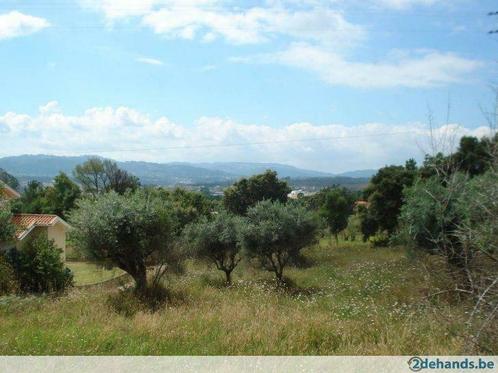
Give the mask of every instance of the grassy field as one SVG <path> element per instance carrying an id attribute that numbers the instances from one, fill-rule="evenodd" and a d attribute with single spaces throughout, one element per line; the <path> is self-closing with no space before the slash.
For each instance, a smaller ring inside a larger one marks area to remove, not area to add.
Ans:
<path id="1" fill-rule="evenodd" d="M 91 263 L 83 262 L 67 262 L 66 265 L 70 268 L 74 275 L 75 286 L 79 286 L 90 285 L 99 283 L 104 282 L 117 277 L 123 274 L 124 272 L 117 268 L 112 269 L 108 270 L 101 266 L 96 265 Z"/>
<path id="2" fill-rule="evenodd" d="M 234 275 L 235 284 L 230 289 L 221 286 L 222 274 L 201 264 L 188 263 L 185 275 L 168 279 L 168 286 L 176 296 L 174 300 L 155 313 L 141 311 L 129 317 L 116 313 L 109 305 L 109 296 L 117 292 L 114 285 L 99 286 L 72 290 L 68 295 L 57 298 L 44 297 L 6 298 L 0 301 L 0 354 L 67 355 L 77 354 L 136 355 L 180 355 L 331 354 L 367 354 L 444 355 L 457 354 L 461 351 L 464 314 L 460 306 L 428 301 L 426 297 L 428 286 L 423 271 L 408 259 L 403 250 L 394 248 L 373 249 L 362 243 L 342 243 L 337 248 L 327 238 L 304 252 L 311 266 L 289 269 L 286 274 L 296 284 L 292 290 L 276 291 L 270 279 L 270 274 L 252 269 L 246 265 L 236 269 Z"/>

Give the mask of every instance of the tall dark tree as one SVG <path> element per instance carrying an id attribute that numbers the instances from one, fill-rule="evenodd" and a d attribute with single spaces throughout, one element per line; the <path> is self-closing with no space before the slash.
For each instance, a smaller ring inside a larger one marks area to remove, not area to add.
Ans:
<path id="1" fill-rule="evenodd" d="M 132 175 L 126 171 L 119 168 L 116 163 L 110 160 L 104 160 L 104 170 L 107 180 L 107 191 L 112 190 L 120 194 L 123 194 L 127 191 L 134 191 L 140 186 L 140 182 L 137 176 Z"/>
<path id="2" fill-rule="evenodd" d="M 403 190 L 413 184 L 417 174 L 416 166 L 413 160 L 408 160 L 405 166 L 388 166 L 380 169 L 377 173 L 371 180 L 369 185 L 364 192 L 368 198 L 369 206 L 364 217 L 363 222 L 371 228 L 375 227 L 376 230 L 385 231 L 390 235 L 394 233 L 397 227 L 398 217 L 403 201 Z M 364 231 L 370 231 L 373 229 L 361 229 Z"/>
<path id="3" fill-rule="evenodd" d="M 227 210 L 236 214 L 244 215 L 249 207 L 254 206 L 257 202 L 265 200 L 278 201 L 286 203 L 290 189 L 286 181 L 278 179 L 277 173 L 268 169 L 265 173 L 253 176 L 249 178 L 244 178 L 235 183 L 224 191 L 224 205 Z"/>
<path id="4" fill-rule="evenodd" d="M 32 179 L 22 191 L 20 200 L 16 201 L 14 205 L 14 209 L 16 212 L 31 213 L 35 213 L 39 214 L 47 212 L 46 187 L 40 182 Z"/>
<path id="5" fill-rule="evenodd" d="M 95 196 L 101 193 L 108 192 L 112 190 L 120 194 L 124 194 L 128 190 L 135 191 L 140 185 L 138 178 L 119 168 L 115 162 L 110 160 L 103 160 L 99 158 L 92 158 L 80 165 L 76 166 L 74 172 L 74 176 L 82 186 L 84 192 Z"/>
<path id="6" fill-rule="evenodd" d="M 471 177 L 483 174 L 490 166 L 492 159 L 491 154 L 489 151 L 489 146 L 491 143 L 486 137 L 480 140 L 474 137 L 465 136 L 461 138 L 458 150 L 453 156 L 455 167 L 457 170 L 465 172 Z"/>
<path id="7" fill-rule="evenodd" d="M 47 188 L 45 193 L 46 195 L 46 205 L 45 212 L 52 213 L 64 218 L 67 212 L 74 208 L 76 200 L 80 197 L 81 193 L 79 186 L 70 179 L 65 173 L 61 172 L 54 180 L 53 186 Z"/>
<path id="8" fill-rule="evenodd" d="M 320 210 L 320 214 L 325 220 L 329 229 L 331 234 L 335 237 L 336 243 L 338 243 L 338 234 L 346 228 L 348 223 L 348 219 L 352 212 L 353 208 L 353 200 L 347 190 L 338 188 L 334 188 L 329 190 L 325 196 L 324 202 Z"/>

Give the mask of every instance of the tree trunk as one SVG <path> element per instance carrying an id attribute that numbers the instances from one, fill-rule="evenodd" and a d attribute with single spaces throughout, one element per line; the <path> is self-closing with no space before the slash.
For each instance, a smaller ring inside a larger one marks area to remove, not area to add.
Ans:
<path id="1" fill-rule="evenodd" d="M 140 294 L 144 292 L 147 286 L 146 270 L 145 267 L 139 267 L 135 273 L 131 274 L 136 284 L 135 291 Z"/>
<path id="2" fill-rule="evenodd" d="M 232 270 L 225 270 L 224 273 L 225 271 L 226 279 L 226 285 L 229 286 L 232 284 L 232 280 L 231 275 Z"/>
<path id="3" fill-rule="evenodd" d="M 284 283 L 283 278 L 283 270 L 281 267 L 280 269 L 276 269 L 275 273 L 276 275 L 277 282 L 277 286 L 281 287 Z"/>
<path id="4" fill-rule="evenodd" d="M 335 235 L 336 246 L 340 245 L 339 244 L 339 240 L 337 232 Z"/>

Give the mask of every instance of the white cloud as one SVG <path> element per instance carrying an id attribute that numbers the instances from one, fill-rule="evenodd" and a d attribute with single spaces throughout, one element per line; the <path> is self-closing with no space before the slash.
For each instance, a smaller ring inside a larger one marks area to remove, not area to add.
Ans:
<path id="1" fill-rule="evenodd" d="M 1 156 L 30 153 L 63 154 L 67 155 L 84 154 L 97 154 L 121 160 L 144 160 L 160 162 L 183 161 L 229 161 L 280 162 L 302 167 L 332 172 L 378 167 L 393 163 L 402 163 L 411 156 L 422 160 L 424 150 L 429 151 L 429 131 L 426 126 L 420 123 L 393 125 L 370 123 L 354 126 L 345 126 L 340 124 L 320 125 L 305 122 L 274 128 L 265 125 L 241 124 L 229 119 L 216 117 L 202 117 L 192 126 L 173 123 L 166 117 L 152 118 L 148 115 L 126 107 L 90 108 L 80 115 L 70 116 L 58 111 L 43 111 L 35 116 L 10 112 L 0 116 L 0 132 L 2 136 Z M 490 131 L 485 127 L 474 129 L 463 128 L 456 125 L 447 125 L 434 130 L 439 137 L 458 139 L 461 135 L 468 134 L 482 136 Z"/>
<path id="2" fill-rule="evenodd" d="M 147 0 L 143 1 L 133 0 L 85 0 L 82 4 L 103 13 L 108 21 L 112 22 L 132 17 L 139 17 L 143 25 L 151 28 L 156 33 L 171 38 L 193 39 L 198 38 L 205 42 L 211 42 L 219 38 L 223 38 L 227 41 L 234 44 L 250 44 L 266 42 L 277 36 L 282 36 L 300 40 L 305 40 L 335 45 L 348 45 L 362 39 L 365 35 L 362 27 L 348 22 L 340 12 L 327 7 L 316 6 L 301 8 L 294 8 L 282 6 L 275 6 L 239 8 L 232 7 L 230 2 L 221 0 Z"/>
<path id="3" fill-rule="evenodd" d="M 381 6 L 397 9 L 406 9 L 411 7 L 420 5 L 425 6 L 429 6 L 445 2 L 445 0 L 373 0 L 373 2 Z"/>
<path id="4" fill-rule="evenodd" d="M 135 60 L 138 62 L 146 64 L 159 66 L 163 65 L 163 62 L 161 60 L 153 58 L 147 57 L 140 57 Z"/>
<path id="5" fill-rule="evenodd" d="M 261 63 L 275 63 L 300 68 L 315 73 L 323 80 L 332 85 L 336 85 L 367 88 L 413 87 L 427 87 L 462 82 L 468 74 L 482 66 L 481 62 L 464 58 L 452 53 L 445 53 L 437 51 L 400 52 L 392 53 L 380 62 L 358 62 L 350 61 L 338 54 L 325 48 L 319 47 L 304 43 L 294 43 L 284 51 L 268 54 L 231 59 L 232 62 Z"/>
<path id="6" fill-rule="evenodd" d="M 47 114 L 56 113 L 61 111 L 59 105 L 58 101 L 49 101 L 48 103 L 39 107 L 39 112 L 42 114 Z"/>
<path id="7" fill-rule="evenodd" d="M 46 19 L 29 15 L 27 15 L 17 11 L 12 11 L 8 13 L 0 14 L 0 40 L 30 35 L 50 26 L 50 23 Z"/>

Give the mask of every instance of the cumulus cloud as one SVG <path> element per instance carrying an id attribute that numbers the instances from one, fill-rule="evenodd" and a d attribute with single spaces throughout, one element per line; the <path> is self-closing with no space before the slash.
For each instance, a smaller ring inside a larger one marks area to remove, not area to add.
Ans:
<path id="1" fill-rule="evenodd" d="M 11 11 L 11 12 L 0 14 L 0 40 L 13 38 L 32 34 L 42 30 L 50 26 L 50 23 L 46 19 L 29 15 L 16 11 Z"/>
<path id="2" fill-rule="evenodd" d="M 422 123 L 390 125 L 379 123 L 367 123 L 355 126 L 347 126 L 339 124 L 320 125 L 304 122 L 291 124 L 278 128 L 257 124 L 243 124 L 227 118 L 211 117 L 201 117 L 192 125 L 182 125 L 173 122 L 166 117 L 153 118 L 146 114 L 127 107 L 110 108 L 112 107 L 91 108 L 76 116 L 66 115 L 53 103 L 40 107 L 40 113 L 34 116 L 11 112 L 0 115 L 1 156 L 30 153 L 35 154 L 43 153 L 65 155 L 96 154 L 122 160 L 143 160 L 160 162 L 183 161 L 228 161 L 279 162 L 307 168 L 331 172 L 338 172 L 355 169 L 374 168 L 393 163 L 401 163 L 411 157 L 422 159 L 425 152 L 429 151 L 429 129 Z M 490 131 L 485 127 L 470 129 L 453 124 L 434 129 L 435 137 L 446 139 L 446 145 L 455 145 L 461 135 L 486 135 Z"/>

